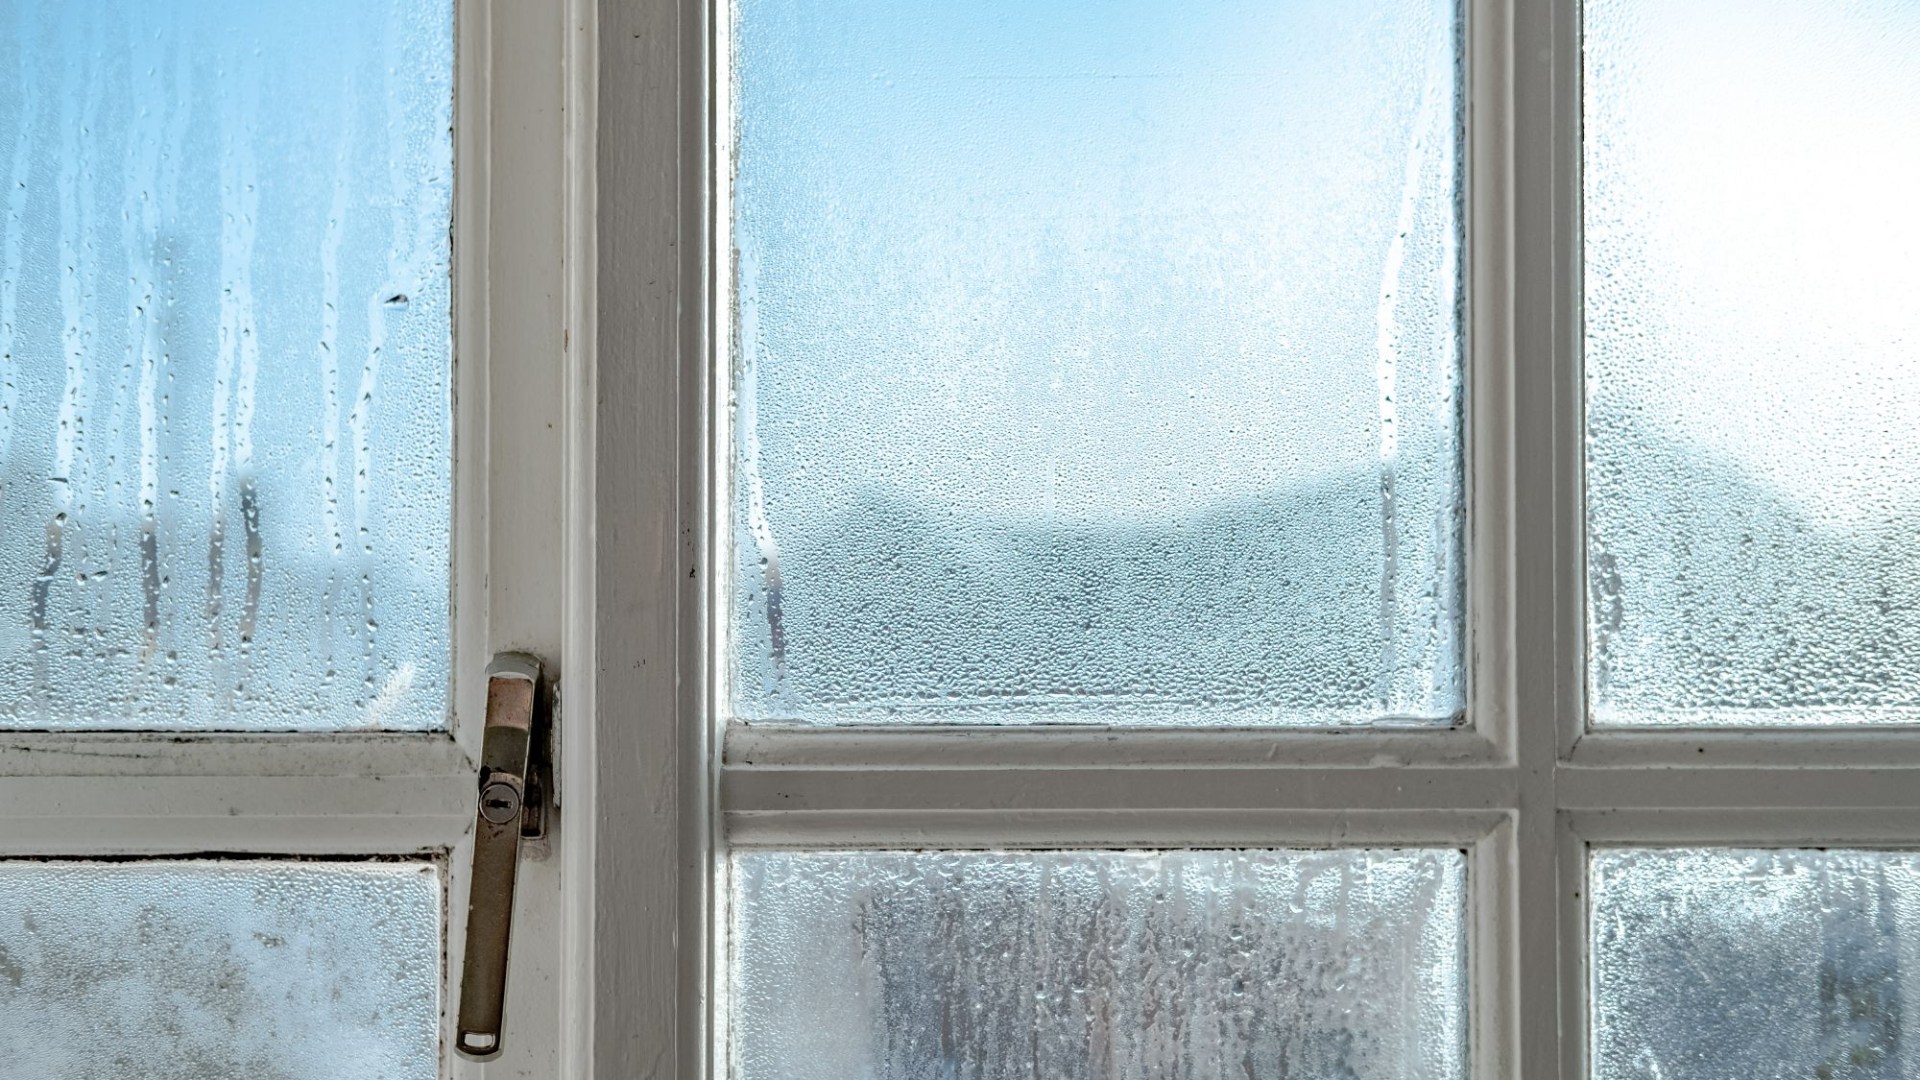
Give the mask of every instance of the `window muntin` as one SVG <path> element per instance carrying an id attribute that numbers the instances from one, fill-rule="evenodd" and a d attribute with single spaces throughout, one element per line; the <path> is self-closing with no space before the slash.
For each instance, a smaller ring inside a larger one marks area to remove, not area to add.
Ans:
<path id="1" fill-rule="evenodd" d="M 1920 163 L 1920 9 L 1894 0 L 1844 4 L 1733 0 L 1590 0 L 1585 4 L 1584 173 L 1589 691 L 1594 726 L 1750 727 L 1913 724 L 1920 713 L 1920 484 L 1912 467 L 1913 432 L 1920 427 L 1920 220 L 1910 210 Z"/>
<path id="2" fill-rule="evenodd" d="M 564 429 L 572 388 L 585 385 L 579 300 L 556 302 L 575 281 L 583 228 L 563 197 L 579 185 L 576 151 L 579 77 L 561 78 L 562 54 L 584 59 L 583 5 L 504 5 L 458 2 L 455 305 L 459 347 L 452 423 L 457 427 L 454 656 L 456 708 L 437 717 L 438 731 L 395 735 L 361 729 L 273 733 L 0 731 L 0 855 L 152 859 L 182 852 L 244 852 L 256 857 L 403 857 L 442 864 L 449 897 L 467 896 L 463 832 L 472 822 L 473 772 L 486 655 L 504 641 L 554 659 L 561 656 L 563 569 L 592 562 L 578 537 L 591 534 L 589 506 L 560 455 L 592 442 Z M 485 1067 L 445 1054 L 435 1068 L 448 1077 L 476 1077 L 486 1068 L 538 1075 L 573 1075 L 561 1065 L 562 1016 L 576 1016 L 556 988 L 568 983 L 576 1002 L 583 966 L 564 958 L 559 945 L 561 858 L 523 867 L 517 923 L 532 946 L 517 951 L 509 976 L 517 1033 L 500 1062 Z M 13 55 L 17 4 L 0 13 L 0 57 Z M 446 909 L 446 940 L 462 941 L 464 903 Z M 12 167 L 11 131 L 0 126 L 0 176 Z M 435 955 L 456 984 L 463 961 L 457 951 Z M 296 27 L 306 15 L 355 15 L 308 4 L 287 22 Z M 554 843 L 577 848 L 587 839 L 579 827 Z M 319 198 L 328 198 L 331 172 L 312 177 Z M 406 17 L 431 17 L 433 11 L 411 4 Z M 10 91 L 15 69 L 7 63 L 0 84 Z M 587 710 L 577 701 L 572 716 L 584 727 Z M 582 639 L 568 622 L 569 651 Z M 263 116 L 273 117 L 270 79 Z"/>
<path id="3" fill-rule="evenodd" d="M 1452 1 L 1181 6 L 797 4 L 787 0 L 741 0 L 730 8 L 729 321 L 731 344 L 731 709 L 741 720 L 811 724 L 1051 723 L 1319 727 L 1387 722 L 1451 724 L 1464 708 L 1461 542 L 1461 13 Z"/>
<path id="4" fill-rule="evenodd" d="M 0 41 L 0 168 L 5 174 L 0 252 L 0 591 L 8 611 L 0 637 L 0 680 L 21 690 L 0 704 L 0 728 L 178 730 L 445 730 L 448 725 L 452 407 L 453 3 L 29 3 L 11 5 Z"/>

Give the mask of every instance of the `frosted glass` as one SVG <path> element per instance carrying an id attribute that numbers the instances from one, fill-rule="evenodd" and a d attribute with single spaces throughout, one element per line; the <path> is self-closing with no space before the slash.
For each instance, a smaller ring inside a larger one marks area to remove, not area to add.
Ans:
<path id="1" fill-rule="evenodd" d="M 437 869 L 425 864 L 341 864 L 262 862 L 0 863 L 0 1075 L 37 1080 L 209 1080 L 216 1077 L 285 1080 L 436 1080 L 440 1076 L 441 892 Z"/>
<path id="2" fill-rule="evenodd" d="M 0 0 L 0 686 L 0 729 L 443 729 L 448 673 L 450 450 L 451 0 Z"/>
<path id="3" fill-rule="evenodd" d="M 1089 4 L 1027 0 L 736 0 L 732 22 L 733 482 L 732 702 L 740 719 L 814 724 L 978 722 L 1301 726 L 1451 722 L 1461 710 L 1459 21 L 1454 0 L 1220 0 Z"/>
<path id="4" fill-rule="evenodd" d="M 748 853 L 734 856 L 727 1071 L 732 1080 L 827 1080 L 940 1077 L 986 1080 L 1175 1080 L 1228 1077 L 1434 1080 L 1467 1077 L 1466 859 L 1456 850 L 989 853 Z"/>
<path id="5" fill-rule="evenodd" d="M 1920 171 L 1920 6 L 1905 0 L 1588 0 L 1585 4 L 1585 263 L 1591 720 L 1597 725 L 1854 725 L 1920 722 L 1920 443 L 1920 217 L 1912 212 Z"/>
<path id="6" fill-rule="evenodd" d="M 1920 1074 L 1920 1054 L 1903 1045 L 1904 1001 L 1920 994 L 1920 854 L 1900 852 L 1780 850 L 1604 850 L 1592 855 L 1592 1061 L 1595 1080 L 1806 1078 L 1810 1080 L 1902 1080 Z"/>

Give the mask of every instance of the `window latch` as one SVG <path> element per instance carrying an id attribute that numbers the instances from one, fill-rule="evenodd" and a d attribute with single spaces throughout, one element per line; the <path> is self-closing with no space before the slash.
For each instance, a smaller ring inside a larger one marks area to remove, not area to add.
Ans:
<path id="1" fill-rule="evenodd" d="M 501 1052 L 507 964 L 521 841 L 545 836 L 551 783 L 543 719 L 538 712 L 541 665 L 535 657 L 520 653 L 501 653 L 489 664 L 485 726 L 481 754 L 466 939 L 455 1048 L 464 1056 L 478 1060 L 491 1060 Z"/>

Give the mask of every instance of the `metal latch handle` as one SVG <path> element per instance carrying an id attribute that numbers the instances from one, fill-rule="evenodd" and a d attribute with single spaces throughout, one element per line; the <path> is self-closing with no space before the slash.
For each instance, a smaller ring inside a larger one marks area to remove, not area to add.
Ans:
<path id="1" fill-rule="evenodd" d="M 508 950 L 523 824 L 529 817 L 529 803 L 542 797 L 531 771 L 536 701 L 541 669 L 538 659 L 522 653 L 502 653 L 489 665 L 486 713 L 479 778 L 468 918 L 455 1049 L 465 1056 L 485 1061 L 501 1052 Z"/>

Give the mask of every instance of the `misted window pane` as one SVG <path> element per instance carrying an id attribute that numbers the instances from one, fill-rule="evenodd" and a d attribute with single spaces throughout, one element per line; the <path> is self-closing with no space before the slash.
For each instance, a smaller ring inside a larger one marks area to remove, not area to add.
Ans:
<path id="1" fill-rule="evenodd" d="M 1591 1004 L 1593 1076 L 1598 1080 L 1668 1077 L 1690 1080 L 1747 1080 L 1758 1077 L 1803 1077 L 1821 1080 L 1889 1080 L 1920 1075 L 1920 1055 L 1904 1045 L 1905 997 L 1920 966 L 1920 854 L 1864 851 L 1610 850 L 1593 854 L 1591 884 Z"/>
<path id="2" fill-rule="evenodd" d="M 1460 19 L 1453 0 L 1226 0 L 1061 4 L 1014 0 L 736 0 L 732 25 L 733 703 L 738 716 L 756 721 L 1325 725 L 1450 722 L 1462 708 L 1460 584 Z"/>
<path id="3" fill-rule="evenodd" d="M 437 1080 L 440 1074 L 441 888 L 437 868 L 426 864 L 252 862 L 123 863 L 0 862 L 0 1074 L 36 1080 L 266 1078 L 281 1080 Z"/>
<path id="4" fill-rule="evenodd" d="M 1920 6 L 1902 0 L 1590 0 L 1585 3 L 1585 284 L 1591 708 L 1594 724 L 1723 725 L 1920 723 L 1920 367 L 1920 216 L 1913 212 L 1920 167 Z"/>
<path id="5" fill-rule="evenodd" d="M 0 727 L 228 729 L 436 728 L 445 726 L 448 637 L 450 457 L 451 0 L 18 0 L 0 6 L 0 617 Z"/>
<path id="6" fill-rule="evenodd" d="M 843 1080 L 848 1077 L 991 1077 L 997 1080 L 1127 1080 L 1209 1076 L 1394 1078 L 1432 1080 L 1467 1077 L 1466 859 L 1458 850 L 981 853 L 749 853 L 734 857 L 728 1074 L 736 1080 Z"/>

